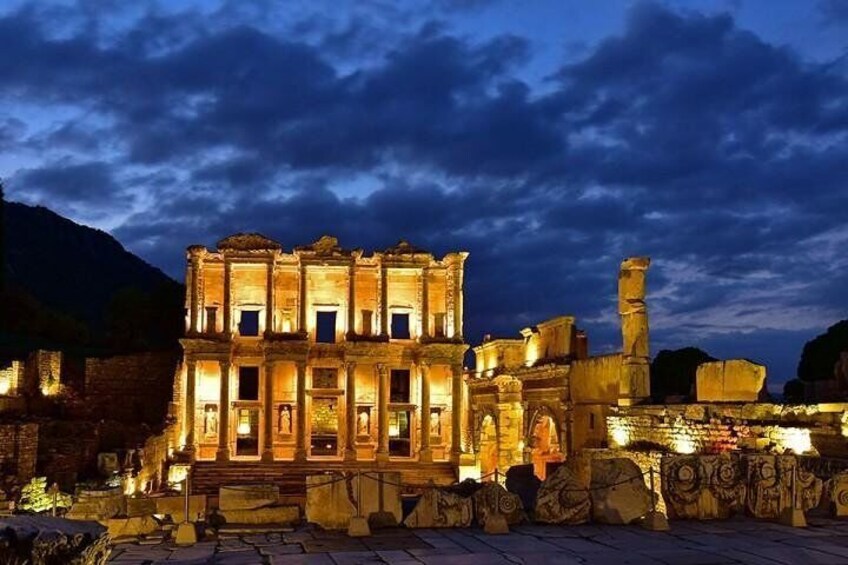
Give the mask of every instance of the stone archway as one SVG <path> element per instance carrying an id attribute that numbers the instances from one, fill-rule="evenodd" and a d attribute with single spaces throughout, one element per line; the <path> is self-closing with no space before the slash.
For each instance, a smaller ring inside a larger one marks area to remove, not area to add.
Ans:
<path id="1" fill-rule="evenodd" d="M 530 455 L 530 461 L 533 465 L 535 475 L 541 480 L 545 480 L 547 464 L 551 462 L 560 462 L 565 460 L 564 451 L 561 447 L 559 431 L 559 427 L 553 413 L 547 409 L 538 409 L 535 413 L 528 430 L 528 444 Z"/>

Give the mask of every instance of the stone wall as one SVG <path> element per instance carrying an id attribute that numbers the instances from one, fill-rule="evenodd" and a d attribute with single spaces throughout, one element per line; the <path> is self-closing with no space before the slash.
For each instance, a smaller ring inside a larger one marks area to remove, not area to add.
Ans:
<path id="1" fill-rule="evenodd" d="M 6 424 L 0 425 L 0 468 L 3 474 L 16 476 L 19 482 L 27 482 L 35 476 L 38 445 L 38 434 L 39 426 L 35 423 L 21 423 L 19 424 Z"/>
<path id="2" fill-rule="evenodd" d="M 848 456 L 848 445 L 843 434 L 843 425 L 848 430 L 847 404 L 785 405 L 753 403 L 728 405 L 724 404 L 650 405 L 612 408 L 607 420 L 608 438 L 610 446 L 653 448 L 684 454 L 693 453 L 717 453 L 737 450 L 780 453 L 817 453 L 824 456 L 839 457 Z"/>
<path id="3" fill-rule="evenodd" d="M 7 367 L 0 367 L 0 395 L 12 395 L 17 394 L 19 386 L 23 386 L 24 372 L 24 365 L 21 361 L 13 360 Z"/>
<path id="4" fill-rule="evenodd" d="M 159 425 L 164 421 L 173 390 L 172 386 L 179 359 L 179 352 L 173 351 L 151 352 L 102 358 L 87 358 L 85 365 L 85 395 L 89 407 L 102 418 L 149 423 L 153 425 Z"/>

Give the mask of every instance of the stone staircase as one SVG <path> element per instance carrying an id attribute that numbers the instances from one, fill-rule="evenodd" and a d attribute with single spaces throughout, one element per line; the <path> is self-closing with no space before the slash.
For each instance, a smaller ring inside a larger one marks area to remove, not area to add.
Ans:
<path id="1" fill-rule="evenodd" d="M 294 497 L 301 497 L 306 495 L 306 476 L 331 471 L 355 472 L 360 471 L 384 471 L 401 472 L 402 494 L 416 494 L 431 483 L 438 485 L 448 485 L 457 481 L 457 474 L 455 466 L 447 462 L 430 463 L 406 462 L 393 462 L 379 467 L 373 462 L 344 463 L 335 461 L 298 463 L 288 461 L 267 463 L 259 462 L 223 462 L 202 461 L 194 463 L 192 469 L 191 488 L 192 494 L 204 494 L 210 496 L 217 496 L 219 487 L 229 485 L 270 484 L 279 486 L 281 496 Z"/>

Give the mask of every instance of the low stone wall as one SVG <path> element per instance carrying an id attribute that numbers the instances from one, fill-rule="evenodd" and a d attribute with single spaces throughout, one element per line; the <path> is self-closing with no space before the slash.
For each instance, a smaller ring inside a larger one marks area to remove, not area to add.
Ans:
<path id="1" fill-rule="evenodd" d="M 158 425 L 164 420 L 172 393 L 173 380 L 179 361 L 179 353 L 174 351 L 151 352 L 102 358 L 87 358 L 85 364 L 85 395 L 88 406 L 102 418 L 126 421 L 131 420 Z"/>
<path id="2" fill-rule="evenodd" d="M 670 451 L 683 454 L 696 453 L 718 453 L 738 450 L 777 453 L 813 453 L 833 457 L 848 457 L 848 443 L 842 429 L 848 430 L 848 404 L 783 405 L 764 403 L 736 404 L 702 403 L 681 405 L 648 405 L 612 408 L 607 420 L 609 445 L 613 447 L 637 447 Z"/>
<path id="3" fill-rule="evenodd" d="M 26 483 L 35 476 L 38 448 L 38 439 L 39 427 L 37 423 L 19 423 L 17 424 L 6 424 L 0 425 L 0 466 L 4 474 L 15 475 L 20 483 Z"/>

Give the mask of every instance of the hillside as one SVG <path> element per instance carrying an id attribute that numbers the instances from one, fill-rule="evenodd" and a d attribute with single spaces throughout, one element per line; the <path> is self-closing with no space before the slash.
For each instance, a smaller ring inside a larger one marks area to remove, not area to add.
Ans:
<path id="1" fill-rule="evenodd" d="M 4 270 L 6 285 L 2 298 L 2 315 L 0 319 L 0 347 L 26 350 L 36 346 L 69 347 L 85 347 L 117 351 L 170 347 L 176 344 L 182 324 L 182 287 L 159 270 L 129 252 L 116 240 L 105 232 L 80 225 L 45 208 L 6 201 L 2 218 Z"/>

